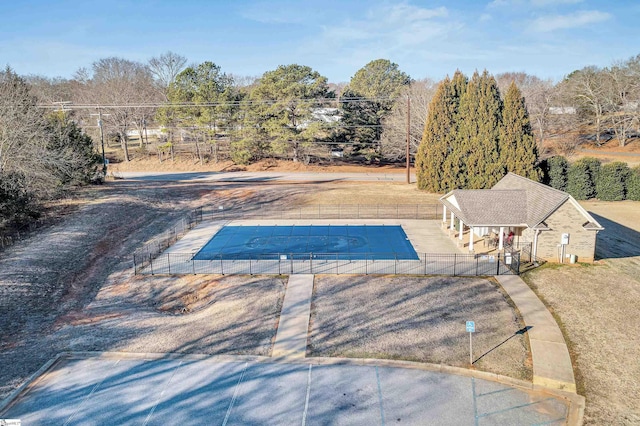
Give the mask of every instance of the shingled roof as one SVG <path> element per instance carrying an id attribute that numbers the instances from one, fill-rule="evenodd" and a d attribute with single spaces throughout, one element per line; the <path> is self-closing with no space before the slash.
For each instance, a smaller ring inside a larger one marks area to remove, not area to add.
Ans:
<path id="1" fill-rule="evenodd" d="M 527 218 L 526 222 L 528 226 L 533 227 L 545 220 L 548 216 L 565 202 L 571 196 L 567 193 L 512 173 L 507 173 L 491 190 L 512 189 L 524 190 L 526 197 L 526 210 Z"/>
<path id="2" fill-rule="evenodd" d="M 535 227 L 541 223 L 566 201 L 571 198 L 569 194 L 512 173 L 508 174 L 489 190 L 454 190 L 440 198 L 440 201 L 468 226 L 527 226 L 531 228 Z M 603 229 L 577 202 L 573 202 L 576 206 L 592 225 L 592 229 Z"/>
<path id="3" fill-rule="evenodd" d="M 469 226 L 487 226 L 499 224 L 503 226 L 526 226 L 526 198 L 523 190 L 491 190 L 455 190 L 441 198 L 441 202 L 460 219 Z"/>

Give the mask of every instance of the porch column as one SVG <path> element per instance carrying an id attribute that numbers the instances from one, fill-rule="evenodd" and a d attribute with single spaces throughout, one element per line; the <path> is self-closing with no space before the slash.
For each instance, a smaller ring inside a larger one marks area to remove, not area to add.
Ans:
<path id="1" fill-rule="evenodd" d="M 445 223 L 446 223 L 447 219 L 447 210 L 446 205 L 443 205 L 443 215 L 442 222 Z"/>
<path id="2" fill-rule="evenodd" d="M 452 211 L 450 214 L 450 228 L 451 230 L 455 230 L 454 221 L 454 214 Z"/>
<path id="3" fill-rule="evenodd" d="M 469 240 L 469 252 L 473 252 L 474 250 L 474 229 L 475 228 L 471 227 L 469 229 L 469 235 L 470 233 Z"/>
<path id="4" fill-rule="evenodd" d="M 504 227 L 500 227 L 499 236 L 499 244 L 498 248 L 499 250 L 503 250 L 504 246 Z"/>
<path id="5" fill-rule="evenodd" d="M 463 236 L 464 224 L 461 219 L 460 221 L 459 219 L 459 240 L 461 241 L 463 240 Z"/>

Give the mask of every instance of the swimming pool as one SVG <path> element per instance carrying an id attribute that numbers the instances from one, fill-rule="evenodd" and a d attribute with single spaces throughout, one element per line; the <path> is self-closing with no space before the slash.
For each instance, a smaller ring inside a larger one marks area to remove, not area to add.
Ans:
<path id="1" fill-rule="evenodd" d="M 194 257 L 193 260 L 234 259 L 276 259 L 288 254 L 333 254 L 336 258 L 345 260 L 374 259 L 390 259 L 417 260 L 418 256 L 401 226 L 367 225 L 355 225 L 319 226 L 312 225 L 308 226 L 223 226 Z"/>

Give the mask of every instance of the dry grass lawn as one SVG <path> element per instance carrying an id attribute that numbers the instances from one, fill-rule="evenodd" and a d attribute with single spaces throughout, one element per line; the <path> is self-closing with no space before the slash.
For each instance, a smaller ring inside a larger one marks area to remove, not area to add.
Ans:
<path id="1" fill-rule="evenodd" d="M 438 202 L 440 194 L 433 194 L 418 190 L 415 183 L 409 185 L 404 183 L 392 182 L 378 182 L 364 183 L 345 182 L 341 183 L 324 184 L 318 187 L 312 192 L 308 192 L 298 198 L 298 202 L 304 204 L 425 204 L 433 204 Z"/>
<path id="2" fill-rule="evenodd" d="M 518 331 L 524 326 L 497 286 L 487 279 L 450 277 L 405 277 L 339 276 L 316 276 L 312 308 L 308 354 L 314 356 L 399 359 L 442 364 L 469 368 L 469 336 L 465 329 L 465 321 L 475 320 L 477 331 L 474 335 L 474 368 L 525 380 L 531 380 L 531 366 L 526 339 Z"/>
<path id="3" fill-rule="evenodd" d="M 604 202 L 592 201 L 582 203 L 606 229 L 598 235 L 597 256 L 602 259 L 593 265 L 547 266 L 527 273 L 525 279 L 545 301 L 561 324 L 572 353 L 579 390 L 586 398 L 585 423 L 596 425 L 640 425 L 640 332 L 640 316 L 638 310 L 640 303 L 640 202 Z"/>

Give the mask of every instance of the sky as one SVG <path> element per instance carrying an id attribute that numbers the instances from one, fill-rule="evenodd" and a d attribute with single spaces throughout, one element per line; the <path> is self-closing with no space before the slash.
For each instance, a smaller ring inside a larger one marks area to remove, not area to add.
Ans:
<path id="1" fill-rule="evenodd" d="M 416 80 L 427 77 L 438 80 L 458 69 L 468 74 L 485 69 L 494 74 L 510 71 L 521 71 L 557 81 L 572 71 L 589 65 L 604 66 L 640 54 L 640 34 L 637 30 L 640 14 L 640 2 L 631 0 L 532 0 L 436 1 L 324 0 L 320 1 L 290 0 L 190 0 L 174 1 L 146 0 L 70 1 L 48 0 L 0 0 L 0 66 L 8 65 L 18 73 L 70 78 L 81 67 L 89 68 L 97 59 L 115 56 L 142 62 L 169 51 L 183 55 L 193 64 L 211 60 L 228 73 L 244 76 L 258 76 L 281 65 L 296 64 L 309 66 L 335 83 L 346 82 L 368 62 L 380 58 L 389 59 Z"/>

